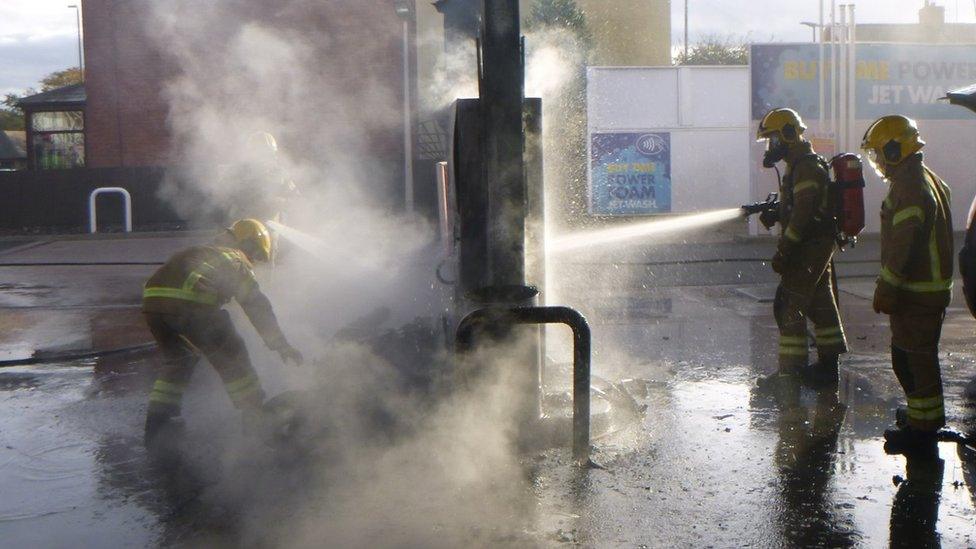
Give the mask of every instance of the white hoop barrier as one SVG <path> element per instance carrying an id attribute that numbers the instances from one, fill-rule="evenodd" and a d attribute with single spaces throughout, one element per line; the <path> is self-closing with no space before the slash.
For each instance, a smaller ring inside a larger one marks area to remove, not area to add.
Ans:
<path id="1" fill-rule="evenodd" d="M 89 225 L 90 233 L 97 233 L 96 197 L 101 194 L 111 193 L 122 194 L 124 201 L 125 225 L 125 232 L 132 232 L 132 202 L 130 193 L 126 189 L 119 187 L 103 187 L 95 189 L 90 195 L 89 200 Z"/>

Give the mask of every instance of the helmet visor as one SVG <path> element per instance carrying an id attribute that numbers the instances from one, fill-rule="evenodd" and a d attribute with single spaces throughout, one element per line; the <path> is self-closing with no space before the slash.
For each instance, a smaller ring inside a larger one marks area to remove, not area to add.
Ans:
<path id="1" fill-rule="evenodd" d="M 864 148 L 865 155 L 871 167 L 872 167 L 879 177 L 884 178 L 886 177 L 882 169 L 881 164 L 879 160 L 879 155 L 878 150 L 872 147 Z"/>
<path id="2" fill-rule="evenodd" d="M 783 142 L 781 136 L 777 133 L 771 133 L 771 134 L 761 137 L 756 140 L 757 143 L 766 143 L 766 150 L 773 150 L 781 146 Z"/>

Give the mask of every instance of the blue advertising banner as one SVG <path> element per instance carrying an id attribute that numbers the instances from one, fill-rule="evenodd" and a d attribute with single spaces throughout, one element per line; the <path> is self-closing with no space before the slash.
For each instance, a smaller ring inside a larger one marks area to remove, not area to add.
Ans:
<path id="1" fill-rule="evenodd" d="M 976 45 L 857 44 L 855 68 L 856 78 L 856 118 L 871 119 L 895 113 L 922 120 L 943 119 L 972 119 L 972 113 L 938 100 L 949 90 L 976 82 Z M 783 106 L 794 108 L 805 118 L 819 118 L 819 51 L 817 43 L 803 44 L 755 44 L 751 46 L 752 116 L 755 121 L 770 109 Z M 829 105 L 831 45 L 825 45 L 826 88 Z"/>
<path id="2" fill-rule="evenodd" d="M 607 133 L 595 133 L 591 135 L 590 162 L 590 213 L 596 215 L 646 215 L 671 212 L 671 154 L 670 132 L 611 132 Z"/>

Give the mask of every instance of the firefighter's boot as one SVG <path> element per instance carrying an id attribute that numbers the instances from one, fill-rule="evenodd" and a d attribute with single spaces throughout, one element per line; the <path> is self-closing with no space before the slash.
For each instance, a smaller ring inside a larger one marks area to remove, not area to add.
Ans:
<path id="1" fill-rule="evenodd" d="M 884 434 L 885 441 L 884 450 L 888 455 L 903 455 L 914 458 L 938 458 L 938 433 L 934 431 L 923 431 L 906 427 L 886 430 Z"/>
<path id="2" fill-rule="evenodd" d="M 762 396 L 774 398 L 779 405 L 788 408 L 796 405 L 799 401 L 799 397 L 800 389 L 798 376 L 791 372 L 779 372 L 758 378 L 756 382 L 756 393 Z"/>
<path id="3" fill-rule="evenodd" d="M 178 414 L 166 411 L 151 410 L 147 413 L 144 431 L 144 443 L 149 452 L 157 455 L 178 453 L 178 447 L 183 438 L 185 431 L 185 426 L 183 420 Z"/>
<path id="4" fill-rule="evenodd" d="M 819 361 L 801 370 L 800 376 L 805 385 L 815 389 L 836 387 L 839 382 L 839 355 L 826 355 L 820 357 Z"/>
<path id="5" fill-rule="evenodd" d="M 908 417 L 907 408 L 903 407 L 898 407 L 895 412 L 895 424 L 898 429 L 904 429 L 908 428 Z"/>
<path id="6" fill-rule="evenodd" d="M 244 437 L 258 443 L 265 444 L 272 444 L 276 434 L 275 418 L 261 407 L 253 406 L 249 406 L 241 409 L 242 432 Z"/>

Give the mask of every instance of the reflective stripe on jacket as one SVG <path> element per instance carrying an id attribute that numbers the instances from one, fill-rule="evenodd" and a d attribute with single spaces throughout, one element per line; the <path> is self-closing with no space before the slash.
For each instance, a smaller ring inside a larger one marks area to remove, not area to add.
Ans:
<path id="1" fill-rule="evenodd" d="M 197 246 L 176 254 L 151 276 L 145 286 L 143 294 L 143 310 L 148 312 L 177 313 L 189 306 L 219 307 L 235 297 L 239 302 L 245 302 L 258 287 L 251 264 L 245 255 L 237 249 L 214 246 Z"/>
<path id="2" fill-rule="evenodd" d="M 820 238 L 833 238 L 835 231 L 832 215 L 833 205 L 830 189 L 830 176 L 808 142 L 801 142 L 793 147 L 787 157 L 788 170 L 780 185 L 780 216 L 782 231 L 779 247 L 782 250 L 805 241 Z"/>
<path id="3" fill-rule="evenodd" d="M 888 176 L 890 188 L 881 210 L 881 269 L 879 284 L 886 284 L 903 292 L 907 299 L 921 305 L 943 307 L 948 305 L 951 293 L 953 269 L 953 231 L 950 206 L 950 189 L 940 178 L 923 164 L 921 154 L 917 154 L 892 169 Z"/>

